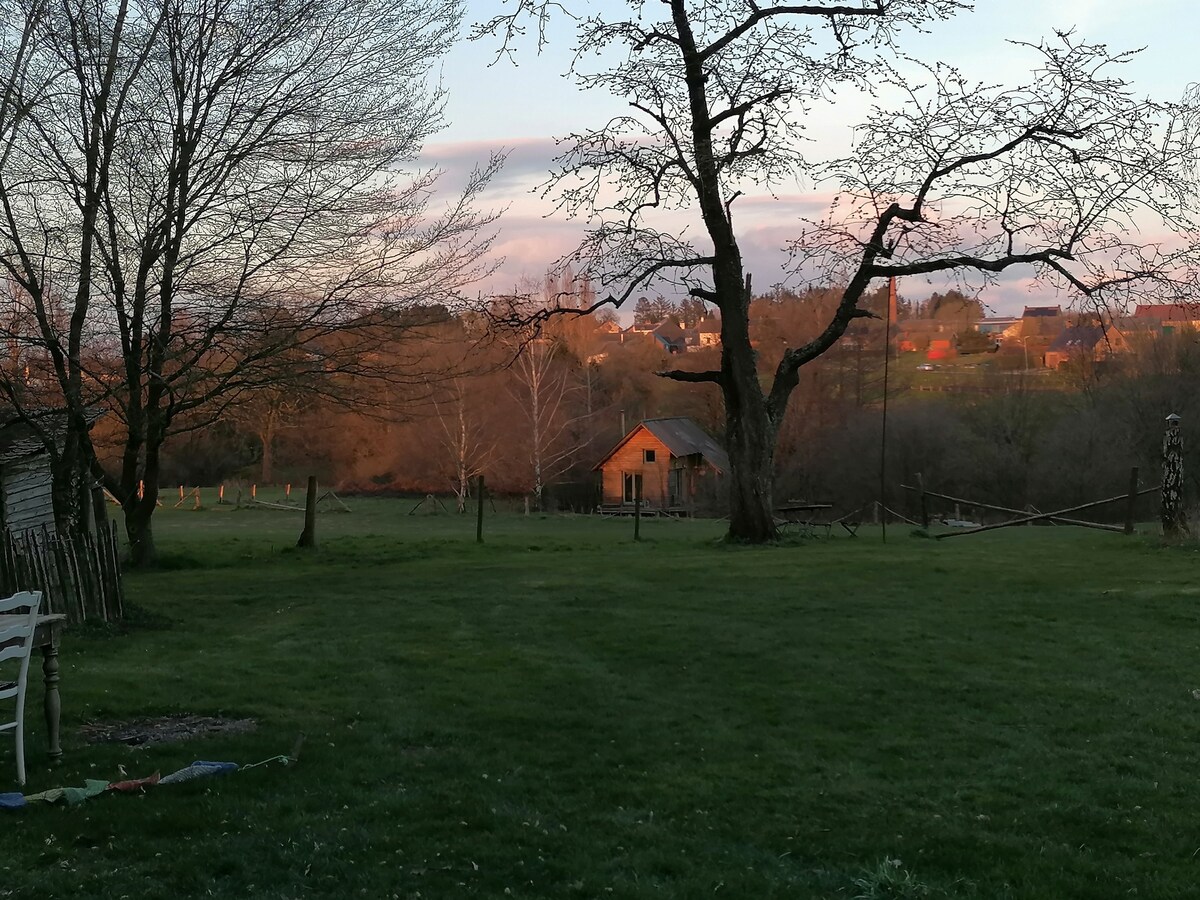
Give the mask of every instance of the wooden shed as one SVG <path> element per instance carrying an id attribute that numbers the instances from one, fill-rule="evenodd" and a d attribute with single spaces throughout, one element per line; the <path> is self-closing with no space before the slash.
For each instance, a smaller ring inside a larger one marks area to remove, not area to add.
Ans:
<path id="1" fill-rule="evenodd" d="M 0 527 L 17 537 L 31 530 L 44 528 L 54 532 L 52 477 L 48 453 L 40 440 L 25 423 L 19 420 L 0 421 Z"/>
<path id="2" fill-rule="evenodd" d="M 674 417 L 645 420 L 632 429 L 593 469 L 602 473 L 602 508 L 613 510 L 632 509 L 639 492 L 644 508 L 681 513 L 692 513 L 705 486 L 710 485 L 730 468 L 726 452 L 690 418 Z"/>

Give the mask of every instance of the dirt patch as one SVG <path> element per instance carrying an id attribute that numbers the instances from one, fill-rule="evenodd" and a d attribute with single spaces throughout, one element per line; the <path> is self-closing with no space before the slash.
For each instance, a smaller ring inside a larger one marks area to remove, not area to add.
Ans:
<path id="1" fill-rule="evenodd" d="M 84 723 L 80 728 L 80 733 L 89 743 L 118 742 L 133 746 L 141 746 L 220 734 L 244 734 L 255 730 L 257 726 L 254 719 L 236 719 L 186 714 L 177 714 L 126 721 Z"/>

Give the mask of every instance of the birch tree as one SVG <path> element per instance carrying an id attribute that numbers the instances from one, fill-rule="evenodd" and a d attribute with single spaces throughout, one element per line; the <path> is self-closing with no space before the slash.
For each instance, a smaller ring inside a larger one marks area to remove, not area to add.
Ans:
<path id="1" fill-rule="evenodd" d="M 496 452 L 497 438 L 480 415 L 478 388 L 463 375 L 454 377 L 446 384 L 441 398 L 434 394 L 432 400 L 441 430 L 441 442 L 445 455 L 451 466 L 451 477 L 458 513 L 465 512 L 472 479 L 485 473 Z"/>

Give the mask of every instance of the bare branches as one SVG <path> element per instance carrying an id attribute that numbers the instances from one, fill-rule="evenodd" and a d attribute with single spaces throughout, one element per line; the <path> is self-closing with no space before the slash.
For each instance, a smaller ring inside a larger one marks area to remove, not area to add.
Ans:
<path id="1" fill-rule="evenodd" d="M 909 88 L 894 68 L 887 78 L 908 96 L 904 112 L 877 110 L 861 133 L 856 157 L 834 163 L 828 170 L 844 190 L 830 219 L 812 225 L 792 247 L 797 268 L 834 276 L 848 285 L 838 312 L 824 333 L 809 345 L 788 353 L 785 366 L 799 366 L 840 337 L 869 280 L 896 276 L 972 272 L 987 279 L 1016 266 L 1032 270 L 1038 278 L 1091 299 L 1129 297 L 1139 290 L 1156 297 L 1177 296 L 1196 266 L 1196 247 L 1169 235 L 1195 235 L 1200 229 L 1196 179 L 1200 150 L 1191 138 L 1197 117 L 1194 107 L 1138 101 L 1111 71 L 1129 57 L 1061 35 L 1057 42 L 1038 46 L 1045 64 L 1030 87 L 1004 90 L 968 83 L 957 71 L 930 66 L 931 83 L 924 89 Z M 1142 236 L 1148 230 L 1163 237 L 1150 243 Z"/>
<path id="2" fill-rule="evenodd" d="M 496 56 L 511 56 L 515 51 L 515 43 L 527 34 L 526 20 L 531 21 L 537 32 L 537 46 L 539 51 L 547 45 L 546 32 L 552 16 L 558 14 L 573 17 L 569 10 L 564 4 L 550 0 L 514 0 L 511 11 L 496 16 L 486 22 L 472 26 L 470 38 L 475 40 L 488 36 L 499 37 L 500 41 Z"/>
<path id="3" fill-rule="evenodd" d="M 689 243 L 675 236 L 646 229 L 631 229 L 618 224 L 591 230 L 577 249 L 555 265 L 554 272 L 571 271 L 575 277 L 597 286 L 596 293 L 607 292 L 604 297 L 581 305 L 574 296 L 554 297 L 548 304 L 538 289 L 493 298 L 489 314 L 494 324 L 502 328 L 531 329 L 534 333 L 544 323 L 561 315 L 580 316 L 589 315 L 606 307 L 620 308 L 632 297 L 658 283 L 664 282 L 683 285 L 688 289 L 699 291 L 694 272 L 712 265 L 712 256 L 698 255 Z"/>
<path id="4" fill-rule="evenodd" d="M 750 4 L 751 11 L 748 16 L 700 51 L 700 60 L 704 61 L 717 54 L 771 16 L 792 16 L 825 17 L 832 20 L 841 17 L 883 17 L 888 11 L 890 4 L 883 0 L 865 0 L 860 5 L 844 4 L 831 4 L 785 5 L 766 7 Z"/>

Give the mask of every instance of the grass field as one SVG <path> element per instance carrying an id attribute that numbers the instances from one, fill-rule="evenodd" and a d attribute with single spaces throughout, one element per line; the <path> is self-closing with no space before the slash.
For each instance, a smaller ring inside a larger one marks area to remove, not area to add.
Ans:
<path id="1" fill-rule="evenodd" d="M 469 517 L 405 515 L 412 503 L 352 499 L 353 513 L 321 515 L 318 555 L 294 551 L 300 515 L 275 510 L 162 512 L 158 525 L 164 570 L 126 579 L 137 612 L 124 634 L 76 628 L 63 644 L 64 763 L 47 766 L 35 687 L 29 791 L 176 769 L 198 758 L 251 762 L 289 751 L 301 731 L 307 736 L 299 762 L 152 790 L 142 797 L 106 794 L 74 808 L 39 805 L 1 815 L 0 896 L 64 897 L 737 898 L 1196 898 L 1200 869 L 1197 725 L 1200 653 L 1198 553 L 1140 537 L 1029 527 L 936 543 L 893 528 L 885 546 L 870 532 L 759 549 L 722 546 L 718 523 L 647 521 L 635 545 L 630 522 L 574 517 L 491 517 L 482 547 Z M 137 749 L 83 741 L 81 723 L 180 712 L 255 717 L 257 731 Z M 0 791 L 15 789 L 11 741 L 0 742 Z"/>

